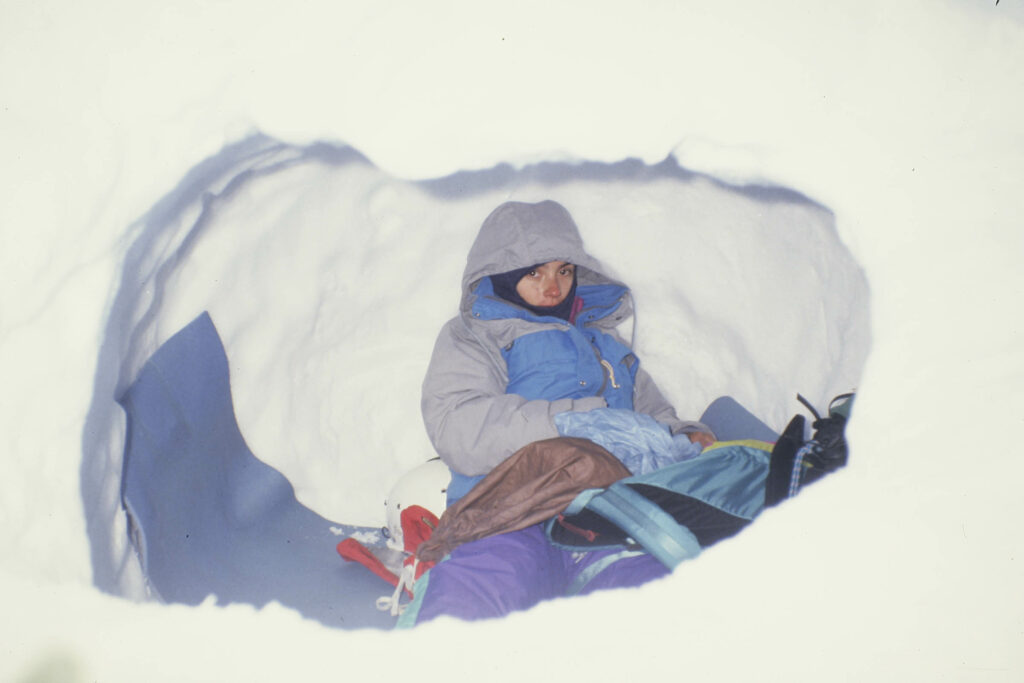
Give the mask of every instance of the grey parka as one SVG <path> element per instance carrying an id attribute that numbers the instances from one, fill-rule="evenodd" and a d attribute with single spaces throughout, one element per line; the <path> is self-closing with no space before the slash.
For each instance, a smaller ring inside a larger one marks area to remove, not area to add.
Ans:
<path id="1" fill-rule="evenodd" d="M 585 252 L 579 232 L 567 210 L 555 201 L 535 203 L 508 202 L 495 209 L 485 220 L 466 260 L 459 314 L 441 329 L 423 385 L 421 407 L 428 435 L 441 458 L 451 468 L 469 477 L 486 473 L 516 451 L 531 442 L 559 436 L 552 417 L 564 411 L 586 411 L 606 405 L 603 398 L 596 396 L 575 399 L 533 400 L 505 392 L 508 381 L 506 364 L 500 350 L 522 335 L 549 328 L 564 329 L 569 323 L 542 322 L 513 318 L 493 320 L 477 319 L 472 312 L 475 285 L 484 277 L 559 259 L 576 265 L 579 285 L 618 283 L 603 275 L 601 265 Z M 642 367 L 636 375 L 633 399 L 635 411 L 646 413 L 670 427 L 673 433 L 711 430 L 697 422 L 682 422 Z M 614 329 L 633 314 L 628 296 L 611 317 L 591 323 L 622 341 Z"/>

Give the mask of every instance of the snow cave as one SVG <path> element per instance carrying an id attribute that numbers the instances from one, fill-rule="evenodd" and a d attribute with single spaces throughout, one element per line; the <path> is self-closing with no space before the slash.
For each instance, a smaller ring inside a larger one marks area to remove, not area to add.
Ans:
<path id="1" fill-rule="evenodd" d="M 794 397 L 798 391 L 822 407 L 836 394 L 856 388 L 869 348 L 869 292 L 865 276 L 837 235 L 831 211 L 795 190 L 767 184 L 734 184 L 684 169 L 670 156 L 660 163 L 563 161 L 465 171 L 433 180 L 407 181 L 387 175 L 351 146 L 323 143 L 297 146 L 256 134 L 199 163 L 136 224 L 104 337 L 84 445 L 82 486 L 96 585 L 104 591 L 137 599 L 198 604 L 213 593 L 221 604 L 280 602 L 330 626 L 387 628 L 391 623 L 372 603 L 388 587 L 357 565 L 343 564 L 333 544 L 350 533 L 371 544 L 384 521 L 383 499 L 400 474 L 434 456 L 419 415 L 419 390 L 435 334 L 454 312 L 465 254 L 482 218 L 501 201 L 555 199 L 571 209 L 589 249 L 631 285 L 638 303 L 637 350 L 681 416 L 697 416 L 717 396 L 732 396 L 778 432 L 800 408 Z"/>

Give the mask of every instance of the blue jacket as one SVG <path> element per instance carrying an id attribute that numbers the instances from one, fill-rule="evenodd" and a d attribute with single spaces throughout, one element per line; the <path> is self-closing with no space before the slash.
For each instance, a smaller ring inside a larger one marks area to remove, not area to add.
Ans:
<path id="1" fill-rule="evenodd" d="M 594 285 L 578 287 L 576 295 L 584 305 L 572 324 L 555 318 L 540 316 L 496 297 L 489 280 L 484 278 L 475 289 L 476 299 L 472 307 L 474 316 L 482 320 L 517 318 L 522 320 L 556 325 L 522 335 L 503 348 L 501 354 L 507 366 L 508 381 L 505 391 L 532 400 L 576 399 L 597 396 L 603 398 L 609 407 L 632 410 L 634 382 L 639 362 L 630 348 L 592 323 L 606 318 L 617 310 L 628 295 L 626 288 L 618 285 Z"/>

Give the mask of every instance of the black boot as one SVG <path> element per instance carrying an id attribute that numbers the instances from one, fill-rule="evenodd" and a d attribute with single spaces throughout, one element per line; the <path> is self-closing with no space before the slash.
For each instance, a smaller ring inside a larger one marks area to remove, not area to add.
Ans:
<path id="1" fill-rule="evenodd" d="M 844 434 L 845 426 L 851 411 L 854 393 L 838 395 L 830 403 L 828 416 L 822 418 L 812 405 L 801 395 L 797 395 L 798 400 L 805 405 L 816 419 L 812 424 L 813 436 L 808 440 L 804 441 L 805 417 L 797 414 L 790 422 L 772 450 L 769 471 L 766 481 L 765 507 L 772 506 L 784 499 L 796 494 L 800 487 L 814 482 L 826 475 L 845 466 L 848 458 L 848 449 Z"/>
<path id="2" fill-rule="evenodd" d="M 850 393 L 838 396 L 830 402 L 828 417 L 821 417 L 803 397 L 798 395 L 798 399 L 814 414 L 816 419 L 812 426 L 814 433 L 812 438 L 808 444 L 809 448 L 804 457 L 805 462 L 809 465 L 800 484 L 809 484 L 846 465 L 848 460 L 848 448 L 845 438 L 844 431 L 852 406 L 854 394 Z"/>

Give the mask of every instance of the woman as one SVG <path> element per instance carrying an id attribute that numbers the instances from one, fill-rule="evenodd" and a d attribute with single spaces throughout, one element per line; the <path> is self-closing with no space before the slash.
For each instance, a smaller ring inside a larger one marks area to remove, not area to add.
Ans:
<path id="1" fill-rule="evenodd" d="M 601 265 L 585 252 L 578 230 L 567 210 L 554 201 L 535 203 L 507 202 L 488 215 L 469 253 L 463 279 L 460 313 L 445 325 L 438 338 L 423 387 L 422 410 L 429 437 L 444 462 L 453 470 L 448 502 L 458 499 L 489 471 L 525 445 L 560 435 L 553 419 L 559 413 L 608 407 L 642 412 L 704 446 L 715 441 L 710 429 L 701 423 L 681 421 L 617 330 L 633 316 L 629 289 L 604 274 Z M 599 588 L 637 585 L 667 572 L 648 555 L 632 555 L 609 562 L 607 552 L 570 553 L 551 546 L 538 526 L 466 543 L 432 569 L 417 586 L 414 619 L 421 622 L 445 613 L 469 619 L 500 615 L 572 592 L 585 593 Z"/>

